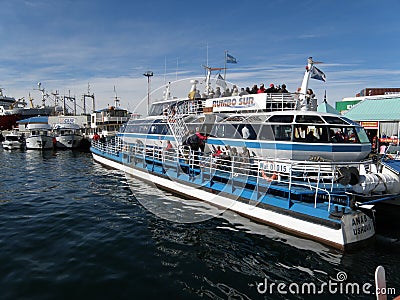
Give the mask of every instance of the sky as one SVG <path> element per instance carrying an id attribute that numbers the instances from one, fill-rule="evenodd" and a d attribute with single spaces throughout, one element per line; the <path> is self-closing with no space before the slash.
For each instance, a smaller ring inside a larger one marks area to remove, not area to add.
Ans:
<path id="1" fill-rule="evenodd" d="M 354 1 L 332 0 L 284 0 L 230 1 L 206 0 L 197 2 L 169 0 L 126 1 L 84 0 L 0 0 L 0 85 L 6 95 L 18 98 L 32 96 L 35 104 L 40 104 L 41 96 L 36 86 L 39 81 L 49 94 L 56 91 L 61 95 L 75 96 L 81 106 L 82 94 L 87 93 L 89 85 L 96 98 L 96 109 L 111 105 L 116 94 L 121 100 L 119 106 L 145 114 L 147 98 L 147 79 L 143 74 L 149 70 L 154 73 L 150 86 L 152 100 L 160 99 L 165 82 L 180 82 L 172 88 L 172 96 L 185 97 L 190 88 L 188 79 L 204 77 L 203 65 L 214 67 L 224 67 L 225 50 L 237 59 L 237 64 L 227 64 L 227 81 L 242 87 L 263 83 L 286 84 L 289 91 L 294 91 L 300 86 L 308 56 L 324 63 L 317 66 L 326 74 L 326 82 L 311 79 L 310 85 L 319 100 L 323 100 L 325 89 L 328 101 L 331 105 L 345 97 L 352 97 L 365 87 L 400 87 L 400 61 L 399 57 L 400 31 L 400 0 L 362 0 Z"/>

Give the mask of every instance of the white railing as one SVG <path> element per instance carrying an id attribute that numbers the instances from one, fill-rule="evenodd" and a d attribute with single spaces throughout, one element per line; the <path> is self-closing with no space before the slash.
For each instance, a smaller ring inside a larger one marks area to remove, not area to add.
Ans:
<path id="1" fill-rule="evenodd" d="M 266 189 L 283 187 L 287 189 L 289 202 L 291 193 L 307 194 L 309 198 L 314 196 L 314 207 L 317 207 L 318 197 L 322 195 L 326 195 L 329 211 L 332 196 L 339 192 L 344 196 L 350 185 L 339 183 L 343 170 L 353 168 L 360 171 L 369 161 L 351 163 L 347 162 L 325 162 L 295 161 L 271 158 L 272 159 L 244 156 L 215 156 L 211 153 L 203 154 L 180 147 L 166 151 L 161 147 L 153 146 L 146 146 L 142 144 L 124 144 L 118 137 L 115 142 L 92 142 L 92 146 L 106 153 L 117 155 L 121 153 L 133 157 L 138 157 L 144 164 L 151 163 L 174 168 L 183 165 L 190 168 L 191 172 L 201 174 L 215 174 L 228 180 L 256 185 L 257 192 L 259 187 Z"/>
<path id="2" fill-rule="evenodd" d="M 266 107 L 267 111 L 277 111 L 294 110 L 297 108 L 298 104 L 298 99 L 296 99 L 297 94 L 285 93 L 274 93 L 272 94 L 267 94 L 266 103 Z"/>

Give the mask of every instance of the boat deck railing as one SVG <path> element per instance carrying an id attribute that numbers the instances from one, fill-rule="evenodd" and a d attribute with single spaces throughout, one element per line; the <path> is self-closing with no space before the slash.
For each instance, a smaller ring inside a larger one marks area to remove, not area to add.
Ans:
<path id="1" fill-rule="evenodd" d="M 305 201 L 311 203 L 316 207 L 322 202 L 328 203 L 327 209 L 330 210 L 332 202 L 347 207 L 351 206 L 351 196 L 350 183 L 353 175 L 358 177 L 358 173 L 352 171 L 361 169 L 366 162 L 331 162 L 297 161 L 272 158 L 233 156 L 216 156 L 212 153 L 201 153 L 192 151 L 188 148 L 172 149 L 167 151 L 160 147 L 138 144 L 125 144 L 118 138 L 113 142 L 92 142 L 92 147 L 107 154 L 119 156 L 124 163 L 131 164 L 153 171 L 157 170 L 161 173 L 166 174 L 168 170 L 174 170 L 174 177 L 184 173 L 193 178 L 200 176 L 203 184 L 207 181 L 220 182 L 225 184 L 229 183 L 261 193 L 267 192 L 292 201 Z"/>
<path id="2" fill-rule="evenodd" d="M 266 105 L 266 110 L 269 111 L 277 111 L 294 110 L 297 108 L 298 104 L 298 94 L 288 93 L 274 93 L 272 94 L 267 94 Z"/>

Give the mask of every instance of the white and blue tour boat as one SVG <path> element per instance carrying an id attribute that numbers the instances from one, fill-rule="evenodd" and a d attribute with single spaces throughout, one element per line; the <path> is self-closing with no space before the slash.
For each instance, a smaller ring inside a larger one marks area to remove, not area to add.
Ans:
<path id="1" fill-rule="evenodd" d="M 344 117 L 316 111 L 316 99 L 306 93 L 315 62 L 309 57 L 300 92 L 296 93 L 252 94 L 216 98 L 211 87 L 211 68 L 207 73 L 205 91 L 202 95 L 195 94 L 197 81 L 193 80 L 189 96 L 184 98 L 170 98 L 169 85 L 162 101 L 153 102 L 148 117 L 129 121 L 113 140 L 105 143 L 93 142 L 91 149 L 94 160 L 107 166 L 122 170 L 133 176 L 153 182 L 159 187 L 182 196 L 207 202 L 213 205 L 231 210 L 256 221 L 342 249 L 365 242 L 375 235 L 375 227 L 373 215 L 369 208 L 382 198 L 398 199 L 400 188 L 398 173 L 382 165 L 378 166 L 369 158 L 371 144 L 362 126 Z M 197 153 L 197 147 L 189 147 L 185 141 L 197 130 L 207 138 L 204 151 Z"/>

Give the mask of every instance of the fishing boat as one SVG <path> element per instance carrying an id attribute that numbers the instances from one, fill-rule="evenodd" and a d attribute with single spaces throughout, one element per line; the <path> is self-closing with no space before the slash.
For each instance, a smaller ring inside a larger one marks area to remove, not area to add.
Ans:
<path id="1" fill-rule="evenodd" d="M 377 169 L 376 164 L 368 158 L 372 147 L 362 126 L 346 118 L 333 114 L 316 112 L 317 102 L 307 91 L 310 79 L 315 72 L 314 61 L 309 57 L 300 90 L 296 93 L 251 94 L 216 98 L 211 85 L 211 68 L 207 68 L 205 91 L 202 95 L 196 95 L 198 81 L 194 80 L 187 98 L 171 98 L 169 85 L 163 100 L 153 102 L 148 117 L 129 121 L 122 132 L 118 133 L 113 141 L 105 143 L 93 142 L 91 149 L 94 160 L 104 165 L 125 171 L 129 175 L 153 182 L 159 187 L 182 196 L 207 202 L 213 205 L 231 210 L 256 221 L 342 249 L 362 244 L 373 237 L 375 233 L 374 219 L 370 204 L 382 198 L 394 198 L 399 196 L 400 187 L 398 175 L 386 168 Z M 207 137 L 204 151 L 198 152 L 199 145 L 193 145 L 195 130 L 198 136 Z M 221 147 L 226 152 L 221 155 Z"/>
<path id="2" fill-rule="evenodd" d="M 56 142 L 56 147 L 62 149 L 74 149 L 80 147 L 83 138 L 82 133 L 82 129 L 78 124 L 70 123 L 59 123 L 54 125 L 53 130 L 55 136 Z"/>
<path id="3" fill-rule="evenodd" d="M 29 131 L 29 135 L 26 139 L 26 149 L 31 150 L 46 150 L 54 148 L 54 138 L 51 134 L 51 129 L 52 129 L 50 125 L 46 123 L 30 123 L 26 126 Z"/>
<path id="4" fill-rule="evenodd" d="M 2 89 L 0 87 L 0 130 L 11 130 L 17 125 L 18 121 L 41 115 L 42 116 L 48 116 L 54 112 L 55 108 L 47 106 L 38 107 L 34 107 L 32 98 L 30 98 L 30 107 L 28 107 L 24 97 L 16 100 L 15 98 L 5 96 Z"/>
<path id="5" fill-rule="evenodd" d="M 8 150 L 22 149 L 23 148 L 25 144 L 25 140 L 23 136 L 18 134 L 18 132 L 14 131 L 12 131 L 4 136 L 4 141 L 2 141 L 2 143 L 3 149 Z"/>

